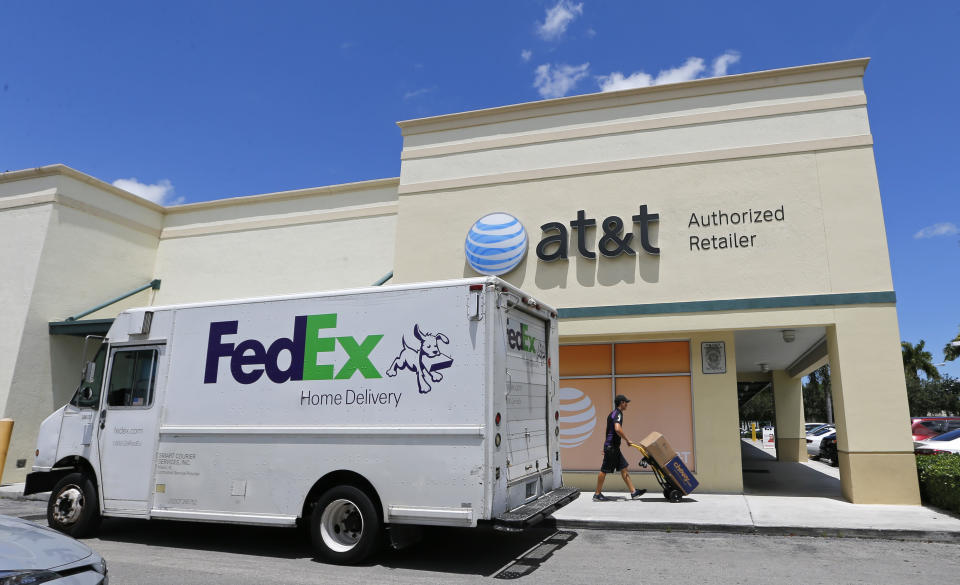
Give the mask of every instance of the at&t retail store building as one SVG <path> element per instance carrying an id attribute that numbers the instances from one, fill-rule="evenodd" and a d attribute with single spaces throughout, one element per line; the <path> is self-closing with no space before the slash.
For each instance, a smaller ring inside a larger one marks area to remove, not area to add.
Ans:
<path id="1" fill-rule="evenodd" d="M 3 314 L 0 330 L 0 399 L 5 415 L 17 420 L 3 480 L 21 482 L 32 461 L 38 424 L 69 398 L 77 383 L 83 334 L 102 332 L 123 308 L 357 287 L 495 274 L 559 308 L 563 462 L 566 483 L 592 489 L 600 459 L 604 420 L 617 393 L 634 400 L 624 422 L 634 441 L 656 429 L 666 435 L 707 492 L 743 491 L 737 384 L 770 384 L 776 400 L 776 454 L 781 461 L 806 460 L 801 378 L 826 362 L 831 366 L 843 496 L 856 503 L 919 504 L 919 496 L 910 434 L 895 303 L 863 81 L 867 60 L 853 60 L 501 107 L 399 123 L 404 138 L 400 177 L 162 208 L 61 165 L 0 174 L 0 226 Z M 633 475 L 640 486 L 656 486 L 650 474 Z M 92 313 L 82 313 L 132 291 L 137 292 Z"/>

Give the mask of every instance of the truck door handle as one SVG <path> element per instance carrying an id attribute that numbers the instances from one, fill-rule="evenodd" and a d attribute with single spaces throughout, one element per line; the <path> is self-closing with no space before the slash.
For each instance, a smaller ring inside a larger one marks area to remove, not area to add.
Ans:
<path id="1" fill-rule="evenodd" d="M 102 410 L 100 413 L 99 420 L 99 426 L 102 431 L 105 428 L 106 410 Z"/>

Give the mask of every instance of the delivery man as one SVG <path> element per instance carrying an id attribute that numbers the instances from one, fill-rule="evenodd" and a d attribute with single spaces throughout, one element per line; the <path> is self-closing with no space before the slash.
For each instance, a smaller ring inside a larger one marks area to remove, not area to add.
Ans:
<path id="1" fill-rule="evenodd" d="M 606 434 L 603 449 L 603 460 L 598 476 L 596 492 L 593 496 L 593 501 L 609 501 L 607 497 L 602 494 L 602 489 L 606 474 L 619 471 L 630 492 L 630 496 L 633 500 L 643 495 L 647 491 L 643 489 L 635 489 L 632 483 L 627 470 L 628 464 L 625 458 L 620 451 L 621 439 L 629 445 L 633 444 L 625 435 L 622 428 L 623 414 L 627 407 L 630 400 L 623 395 L 617 395 L 615 399 L 615 408 L 606 419 Z"/>

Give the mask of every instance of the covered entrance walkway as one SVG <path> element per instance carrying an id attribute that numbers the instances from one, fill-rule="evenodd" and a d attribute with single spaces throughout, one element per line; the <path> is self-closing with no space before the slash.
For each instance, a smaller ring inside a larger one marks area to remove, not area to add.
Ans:
<path id="1" fill-rule="evenodd" d="M 839 469 L 815 461 L 801 462 L 778 461 L 772 448 L 763 449 L 760 440 L 755 443 L 749 439 L 742 439 L 741 445 L 744 495 L 775 496 L 802 498 L 829 498 L 834 500 L 845 501 L 842 495 Z"/>

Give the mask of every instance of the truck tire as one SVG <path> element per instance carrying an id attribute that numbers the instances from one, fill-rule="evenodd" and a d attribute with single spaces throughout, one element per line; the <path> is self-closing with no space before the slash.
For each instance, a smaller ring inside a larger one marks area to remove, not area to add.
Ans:
<path id="1" fill-rule="evenodd" d="M 330 489 L 321 496 L 313 510 L 311 521 L 311 535 L 313 544 L 318 556 L 327 561 L 339 564 L 354 564 L 362 561 L 376 551 L 380 545 L 382 533 L 382 523 L 376 508 L 371 499 L 363 490 L 351 485 L 341 485 Z"/>
<path id="2" fill-rule="evenodd" d="M 101 518 L 97 489 L 89 476 L 80 472 L 73 472 L 62 478 L 53 488 L 47 507 L 47 515 L 48 525 L 52 528 L 76 538 L 84 537 L 93 535 L 99 526 Z"/>

